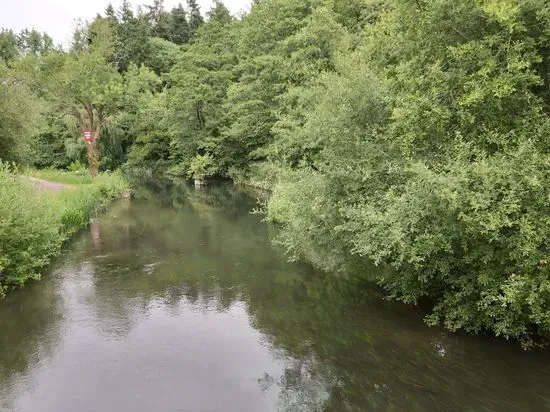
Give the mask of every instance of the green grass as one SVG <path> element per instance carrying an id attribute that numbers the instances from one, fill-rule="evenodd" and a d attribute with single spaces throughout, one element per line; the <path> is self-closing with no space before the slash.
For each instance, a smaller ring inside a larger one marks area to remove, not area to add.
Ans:
<path id="1" fill-rule="evenodd" d="M 28 169 L 24 171 L 25 175 L 62 184 L 73 185 L 92 184 L 93 180 L 87 170 L 69 171 L 65 171 L 57 169 L 42 169 L 38 170 L 34 169 Z"/>
<path id="2" fill-rule="evenodd" d="M 21 179 L 19 174 L 10 166 L 0 163 L 0 297 L 8 290 L 24 285 L 30 279 L 39 279 L 42 270 L 61 250 L 62 245 L 76 232 L 86 226 L 98 209 L 110 201 L 129 192 L 129 187 L 124 177 L 116 173 L 102 174 L 93 179 L 84 177 L 72 176 L 73 172 L 34 171 L 31 176 L 71 185 L 65 189 L 57 192 L 38 189 L 35 185 Z"/>

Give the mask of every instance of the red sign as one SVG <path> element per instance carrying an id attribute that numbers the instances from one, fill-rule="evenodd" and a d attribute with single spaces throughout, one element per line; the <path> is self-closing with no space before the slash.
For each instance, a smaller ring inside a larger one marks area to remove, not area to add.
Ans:
<path id="1" fill-rule="evenodd" d="M 92 130 L 90 129 L 84 129 L 84 139 L 87 143 L 91 143 L 92 139 Z"/>

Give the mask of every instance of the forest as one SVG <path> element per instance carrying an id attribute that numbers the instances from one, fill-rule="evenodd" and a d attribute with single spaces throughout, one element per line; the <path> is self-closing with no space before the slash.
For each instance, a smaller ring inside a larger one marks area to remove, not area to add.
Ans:
<path id="1" fill-rule="evenodd" d="M 276 242 L 286 250 L 290 259 L 308 261 L 335 277 L 376 282 L 390 298 L 410 304 L 428 303 L 430 310 L 425 322 L 454 331 L 490 334 L 519 341 L 526 347 L 543 345 L 550 336 L 550 2 L 538 0 L 254 0 L 249 13 L 234 17 L 220 0 L 205 14 L 193 0 L 169 10 L 158 0 L 151 6 L 133 8 L 127 0 L 117 9 L 111 5 L 76 30 L 70 45 L 58 47 L 47 34 L 28 29 L 18 34 L 4 28 L 0 34 L 0 154 L 1 162 L 39 169 L 88 169 L 91 175 L 119 169 L 129 175 L 153 178 L 226 179 L 267 189 L 270 198 L 261 206 L 267 220 L 281 227 Z M 89 145 L 82 138 L 83 128 L 93 131 Z"/>

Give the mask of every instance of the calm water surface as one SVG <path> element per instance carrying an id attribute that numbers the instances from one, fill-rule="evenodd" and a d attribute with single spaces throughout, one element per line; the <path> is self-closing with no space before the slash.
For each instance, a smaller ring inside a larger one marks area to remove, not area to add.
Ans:
<path id="1" fill-rule="evenodd" d="M 87 230 L 76 238 L 41 281 L 10 295 L 0 303 L 0 410 L 11 411 L 324 411 L 405 411 L 540 411 L 550 409 L 550 356 L 548 352 L 524 353 L 515 345 L 487 339 L 451 335 L 423 325 L 420 310 L 384 301 L 378 290 L 345 290 L 306 265 L 290 264 L 271 244 L 273 230 L 250 212 L 257 205 L 254 196 L 225 185 L 197 190 L 182 186 L 157 192 L 141 190 L 136 200 L 117 202 Z"/>

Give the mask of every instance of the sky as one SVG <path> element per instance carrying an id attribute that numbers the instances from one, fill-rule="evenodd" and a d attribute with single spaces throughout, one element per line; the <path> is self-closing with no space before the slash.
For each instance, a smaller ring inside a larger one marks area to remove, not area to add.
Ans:
<path id="1" fill-rule="evenodd" d="M 0 0 L 0 28 L 13 29 L 16 33 L 25 28 L 33 28 L 39 31 L 48 33 L 54 40 L 56 44 L 68 44 L 75 26 L 75 19 L 80 18 L 87 20 L 92 19 L 98 12 L 102 13 L 110 1 L 117 10 L 123 0 Z M 223 0 L 225 4 L 233 14 L 248 10 L 251 0 Z M 212 4 L 212 0 L 198 0 L 203 15 L 209 10 Z M 178 3 L 186 4 L 186 0 L 164 0 L 165 8 L 169 10 Z M 130 0 L 136 10 L 138 5 L 147 4 L 152 4 L 154 0 Z"/>

